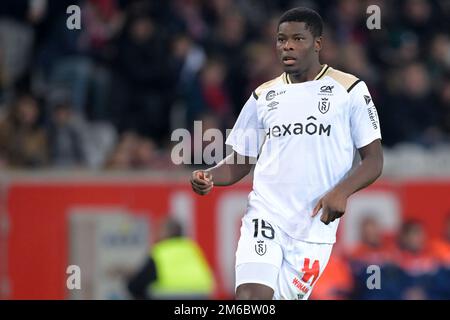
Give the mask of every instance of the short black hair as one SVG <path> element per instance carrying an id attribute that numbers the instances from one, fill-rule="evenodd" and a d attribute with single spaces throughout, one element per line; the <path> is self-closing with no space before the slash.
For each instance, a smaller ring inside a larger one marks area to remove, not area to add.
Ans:
<path id="1" fill-rule="evenodd" d="M 323 21 L 320 15 L 315 11 L 309 8 L 303 7 L 296 7 L 285 12 L 280 18 L 278 24 L 278 28 L 282 22 L 303 22 L 306 24 L 306 28 L 310 30 L 311 34 L 315 37 L 322 36 L 323 30 Z"/>

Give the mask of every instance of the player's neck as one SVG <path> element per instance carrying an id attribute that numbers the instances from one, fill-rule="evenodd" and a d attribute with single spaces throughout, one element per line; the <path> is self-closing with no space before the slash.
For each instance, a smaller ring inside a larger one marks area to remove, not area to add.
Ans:
<path id="1" fill-rule="evenodd" d="M 289 78 L 290 79 L 292 83 L 300 83 L 314 80 L 320 72 L 323 66 L 321 65 L 319 61 L 315 62 L 317 63 L 312 64 L 310 68 L 303 72 L 291 73 L 288 74 Z"/>

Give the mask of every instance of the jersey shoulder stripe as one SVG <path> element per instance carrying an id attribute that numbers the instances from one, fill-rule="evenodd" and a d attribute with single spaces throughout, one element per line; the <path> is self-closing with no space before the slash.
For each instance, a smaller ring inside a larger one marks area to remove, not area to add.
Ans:
<path id="1" fill-rule="evenodd" d="M 262 91 L 278 85 L 285 84 L 289 83 L 286 73 L 284 73 L 279 76 L 273 79 L 262 84 L 253 91 L 253 97 L 257 100 L 261 94 Z"/>
<path id="2" fill-rule="evenodd" d="M 330 67 L 327 71 L 325 75 L 330 77 L 344 87 L 347 92 L 350 92 L 361 80 L 355 76 L 351 74 L 343 72 L 339 70 L 334 69 Z"/>

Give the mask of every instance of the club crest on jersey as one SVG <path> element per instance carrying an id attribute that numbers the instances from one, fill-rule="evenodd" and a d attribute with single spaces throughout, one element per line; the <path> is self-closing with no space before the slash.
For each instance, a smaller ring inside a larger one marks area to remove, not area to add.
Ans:
<path id="1" fill-rule="evenodd" d="M 329 111 L 329 110 L 331 103 L 328 98 L 321 98 L 321 101 L 318 102 L 318 108 L 321 113 L 324 114 Z"/>
<path id="2" fill-rule="evenodd" d="M 258 240 L 256 245 L 255 243 L 255 250 L 258 255 L 262 256 L 266 253 L 267 249 L 267 245 L 265 244 L 263 240 L 259 240 Z"/>

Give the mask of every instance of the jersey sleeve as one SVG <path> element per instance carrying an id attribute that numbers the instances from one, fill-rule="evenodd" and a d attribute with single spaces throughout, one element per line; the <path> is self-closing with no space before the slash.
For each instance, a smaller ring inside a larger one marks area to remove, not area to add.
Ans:
<path id="1" fill-rule="evenodd" d="M 381 139 L 380 124 L 376 108 L 368 89 L 365 83 L 361 81 L 350 91 L 351 111 L 350 122 L 352 139 L 356 148 L 360 148 L 365 146 L 377 139 Z"/>
<path id="2" fill-rule="evenodd" d="M 257 109 L 257 101 L 253 95 L 249 97 L 249 98 L 242 109 L 230 133 L 227 138 L 225 143 L 231 146 L 235 152 L 243 156 L 253 157 L 257 157 L 260 149 L 264 141 L 265 133 L 262 124 L 258 118 Z"/>

